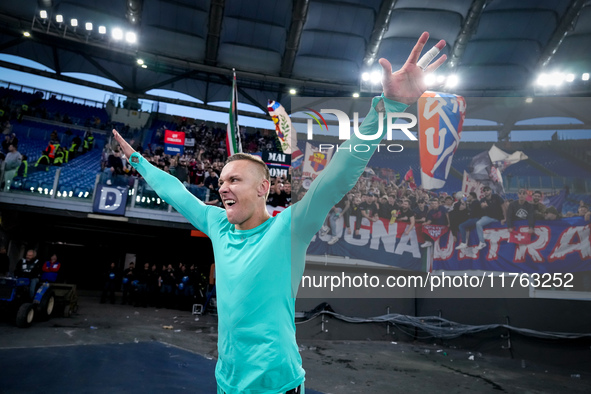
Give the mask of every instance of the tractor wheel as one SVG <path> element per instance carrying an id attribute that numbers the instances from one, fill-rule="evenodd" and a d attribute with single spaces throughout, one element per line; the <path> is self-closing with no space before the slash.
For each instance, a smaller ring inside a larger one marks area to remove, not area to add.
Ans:
<path id="1" fill-rule="evenodd" d="M 70 304 L 69 303 L 65 305 L 63 311 L 63 317 L 71 317 L 72 313 L 72 309 Z"/>
<path id="2" fill-rule="evenodd" d="M 55 306 L 55 295 L 53 291 L 49 291 L 45 294 L 44 294 L 39 304 L 38 313 L 39 311 L 39 317 L 43 320 L 48 320 L 53 311 Z"/>
<path id="3" fill-rule="evenodd" d="M 35 309 L 33 303 L 23 303 L 19 308 L 17 313 L 16 322 L 17 327 L 22 328 L 26 328 L 30 327 L 34 319 L 35 315 Z"/>

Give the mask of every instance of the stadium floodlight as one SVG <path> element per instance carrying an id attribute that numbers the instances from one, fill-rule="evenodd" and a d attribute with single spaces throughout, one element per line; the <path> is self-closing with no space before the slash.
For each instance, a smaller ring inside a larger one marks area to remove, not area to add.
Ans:
<path id="1" fill-rule="evenodd" d="M 354 92 L 352 96 L 355 98 L 358 98 L 359 97 L 359 93 L 356 92 L 355 94 Z"/>
<path id="2" fill-rule="evenodd" d="M 537 84 L 541 86 L 546 86 L 550 83 L 550 79 L 549 75 L 545 73 L 541 73 L 538 77 L 536 81 Z"/>
<path id="3" fill-rule="evenodd" d="M 364 81 L 368 81 L 370 78 L 370 74 L 367 72 L 363 72 L 361 76 L 363 82 Z"/>
<path id="4" fill-rule="evenodd" d="M 147 65 L 146 64 L 142 64 L 141 67 L 145 69 L 147 68 Z"/>
<path id="5" fill-rule="evenodd" d="M 550 74 L 550 83 L 555 86 L 559 86 L 563 83 L 565 79 L 565 75 L 563 73 L 557 72 L 552 72 L 554 73 Z"/>
<path id="6" fill-rule="evenodd" d="M 123 38 L 123 31 L 119 28 L 114 28 L 112 31 L 112 35 L 113 39 L 118 40 L 124 39 Z"/>
<path id="7" fill-rule="evenodd" d="M 588 81 L 589 79 L 589 73 L 583 73 L 582 76 L 582 80 L 584 81 Z"/>
<path id="8" fill-rule="evenodd" d="M 572 73 L 570 73 L 566 75 L 565 80 L 565 81 L 569 82 L 573 82 L 575 78 L 575 75 Z"/>
<path id="9" fill-rule="evenodd" d="M 293 89 L 293 88 L 289 90 L 289 92 L 291 95 L 295 95 L 297 93 L 296 89 Z"/>
<path id="10" fill-rule="evenodd" d="M 46 10 L 41 10 L 40 13 L 40 17 L 43 19 L 47 19 L 48 15 Z"/>
<path id="11" fill-rule="evenodd" d="M 455 75 L 450 75 L 449 77 L 448 75 L 446 86 L 449 87 L 456 87 L 459 82 L 459 80 L 457 76 Z"/>
<path id="12" fill-rule="evenodd" d="M 23 32 L 23 36 L 28 37 L 32 36 L 31 35 L 28 31 L 24 31 L 26 32 Z"/>
<path id="13" fill-rule="evenodd" d="M 106 34 L 106 27 L 104 26 L 99 26 L 98 30 L 99 34 Z"/>
<path id="14" fill-rule="evenodd" d="M 72 20 L 71 18 L 71 25 L 72 27 L 76 27 L 78 26 L 78 22 L 77 19 L 73 18 Z"/>
<path id="15" fill-rule="evenodd" d="M 378 84 L 381 80 L 381 72 L 376 70 L 371 73 L 370 78 L 372 84 Z"/>
<path id="16" fill-rule="evenodd" d="M 131 31 L 126 33 L 125 38 L 127 42 L 132 44 L 137 42 L 137 36 L 133 31 L 132 33 Z"/>
<path id="17" fill-rule="evenodd" d="M 93 29 L 93 24 L 91 22 L 87 22 L 85 25 L 86 30 L 88 31 L 92 31 Z"/>
<path id="18" fill-rule="evenodd" d="M 441 84 L 442 83 L 445 81 L 446 77 L 443 75 L 438 75 L 436 79 L 437 83 Z"/>
<path id="19" fill-rule="evenodd" d="M 56 16 L 56 22 L 61 24 L 62 22 L 63 24 L 63 15 L 59 14 L 57 15 Z"/>
<path id="20" fill-rule="evenodd" d="M 528 104 L 533 102 L 533 98 L 531 97 L 527 97 L 525 100 L 526 104 L 527 102 Z"/>
<path id="21" fill-rule="evenodd" d="M 138 65 L 142 65 L 144 64 L 144 60 L 139 58 L 137 59 L 137 63 Z"/>

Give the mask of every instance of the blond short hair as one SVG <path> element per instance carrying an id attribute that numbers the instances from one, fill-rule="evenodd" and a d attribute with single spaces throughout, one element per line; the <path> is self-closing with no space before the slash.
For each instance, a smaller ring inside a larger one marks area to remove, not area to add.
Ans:
<path id="1" fill-rule="evenodd" d="M 227 158 L 226 164 L 234 161 L 245 160 L 252 162 L 258 165 L 261 171 L 264 178 L 265 179 L 270 182 L 270 175 L 269 170 L 265 162 L 258 156 L 250 154 L 242 153 L 237 153 Z"/>

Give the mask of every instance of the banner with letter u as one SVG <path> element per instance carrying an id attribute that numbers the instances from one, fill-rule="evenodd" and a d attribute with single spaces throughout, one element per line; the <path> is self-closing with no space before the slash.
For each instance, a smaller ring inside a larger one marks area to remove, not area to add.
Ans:
<path id="1" fill-rule="evenodd" d="M 419 139 L 419 148 L 421 167 L 421 181 L 424 188 L 429 190 L 442 188 L 445 184 L 451 167 L 453 156 L 459 145 L 466 109 L 466 103 L 463 97 L 451 94 L 431 92 L 425 92 L 418 101 Z"/>

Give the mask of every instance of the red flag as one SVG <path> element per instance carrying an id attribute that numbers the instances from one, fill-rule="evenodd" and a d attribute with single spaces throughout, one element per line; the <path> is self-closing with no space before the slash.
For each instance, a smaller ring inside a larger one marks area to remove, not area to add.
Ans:
<path id="1" fill-rule="evenodd" d="M 414 176 L 412 168 L 410 168 L 407 172 L 404 177 L 404 180 L 407 181 L 414 182 Z"/>
<path id="2" fill-rule="evenodd" d="M 512 231 L 510 234 L 509 242 L 517 244 L 523 245 L 531 243 L 531 234 L 528 232 L 524 232 Z"/>

